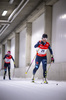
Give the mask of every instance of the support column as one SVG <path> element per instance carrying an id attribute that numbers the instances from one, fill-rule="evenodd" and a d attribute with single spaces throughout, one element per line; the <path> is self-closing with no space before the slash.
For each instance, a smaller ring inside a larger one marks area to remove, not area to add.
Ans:
<path id="1" fill-rule="evenodd" d="M 32 29 L 32 23 L 29 23 L 29 21 L 26 25 L 27 29 L 26 30 L 27 34 L 26 35 L 26 66 L 28 66 L 31 61 L 31 41 Z"/>
<path id="2" fill-rule="evenodd" d="M 19 66 L 19 33 L 15 33 L 15 62 L 17 69 Z"/>
<path id="3" fill-rule="evenodd" d="M 7 51 L 10 50 L 11 50 L 11 40 L 7 40 Z"/>
<path id="4" fill-rule="evenodd" d="M 50 6 L 45 6 L 46 10 L 45 11 L 45 32 L 48 36 L 48 41 L 50 44 L 51 45 L 52 32 L 52 7 Z M 48 51 L 48 57 L 47 55 L 48 59 L 48 64 L 51 60 L 50 57 L 50 53 Z"/>
<path id="5" fill-rule="evenodd" d="M 5 45 L 2 44 L 2 64 L 1 68 L 4 68 L 4 60 L 3 59 L 5 55 Z"/>

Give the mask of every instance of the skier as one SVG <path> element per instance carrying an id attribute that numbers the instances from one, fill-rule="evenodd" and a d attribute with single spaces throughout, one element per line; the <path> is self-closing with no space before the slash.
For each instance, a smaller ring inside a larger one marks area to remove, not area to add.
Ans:
<path id="1" fill-rule="evenodd" d="M 4 75 L 3 79 L 5 80 L 5 77 L 7 72 L 7 68 L 8 68 L 8 72 L 9 80 L 11 80 L 10 73 L 10 59 L 12 59 L 14 63 L 14 68 L 15 66 L 15 62 L 11 54 L 11 51 L 8 51 L 6 55 L 5 55 L 3 59 L 4 59 Z"/>
<path id="2" fill-rule="evenodd" d="M 41 62 L 42 62 L 43 72 L 43 77 L 44 83 L 48 84 L 46 77 L 47 75 L 46 67 L 47 65 L 47 52 L 46 54 L 47 49 L 49 49 L 51 56 L 51 62 L 55 63 L 54 62 L 53 53 L 50 45 L 47 41 L 47 37 L 48 38 L 47 34 L 43 34 L 42 36 L 42 40 L 38 41 L 37 44 L 34 45 L 35 48 L 39 47 L 38 48 L 35 61 L 35 68 L 33 70 L 33 75 L 32 82 L 34 82 L 34 80 L 35 74 L 38 69 Z"/>

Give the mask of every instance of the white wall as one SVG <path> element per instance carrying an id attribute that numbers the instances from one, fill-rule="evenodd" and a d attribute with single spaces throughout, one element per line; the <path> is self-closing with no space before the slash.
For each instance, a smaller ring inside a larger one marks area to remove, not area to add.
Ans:
<path id="1" fill-rule="evenodd" d="M 45 23 L 44 19 L 45 17 L 44 16 L 46 15 L 42 14 L 41 16 L 32 23 L 32 35 L 31 48 L 31 62 L 32 60 L 33 59 L 35 54 L 36 54 L 36 48 L 35 50 L 34 46 L 39 40 L 41 40 L 42 36 L 42 35 L 44 32 L 45 27 Z M 33 64 L 34 64 L 34 63 L 33 62 Z"/>
<path id="2" fill-rule="evenodd" d="M 66 0 L 59 0 L 53 7 L 53 14 L 52 27 L 52 47 L 54 52 L 55 62 L 66 62 Z"/>
<path id="3" fill-rule="evenodd" d="M 26 49 L 25 51 L 26 47 L 26 27 L 24 30 L 20 32 L 19 47 L 19 67 L 24 67 L 26 63 L 25 64 L 26 59 L 25 54 L 26 56 Z"/>
<path id="4" fill-rule="evenodd" d="M 7 43 L 5 43 L 5 54 L 7 54 Z"/>
<path id="5" fill-rule="evenodd" d="M 11 41 L 11 54 L 15 60 L 14 56 L 15 58 L 15 38 L 12 38 Z M 14 64 L 11 58 L 11 68 L 14 68 Z"/>
<path id="6" fill-rule="evenodd" d="M 2 49 L 0 45 L 0 68 L 1 70 L 2 60 Z"/>

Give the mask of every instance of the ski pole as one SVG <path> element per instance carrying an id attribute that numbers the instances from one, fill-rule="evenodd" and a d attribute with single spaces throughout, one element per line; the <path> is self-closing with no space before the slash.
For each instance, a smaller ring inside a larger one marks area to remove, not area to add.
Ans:
<path id="1" fill-rule="evenodd" d="M 45 73 L 45 74 L 47 78 L 47 74 L 51 66 L 51 62 L 46 72 Z"/>
<path id="2" fill-rule="evenodd" d="M 36 56 L 37 55 L 35 55 L 32 61 L 29 65 L 29 67 L 25 73 L 26 75 L 29 70 Z"/>
<path id="3" fill-rule="evenodd" d="M 14 62 L 14 68 L 16 68 L 15 61 Z"/>
<path id="4" fill-rule="evenodd" d="M 0 70 L 0 72 L 3 68 L 3 66 Z"/>
<path id="5" fill-rule="evenodd" d="M 26 72 L 25 73 L 26 75 L 29 70 L 33 62 L 36 57 L 36 55 L 38 52 L 40 48 L 39 48 L 34 57 L 32 61 L 29 65 L 29 66 Z"/>
<path id="6" fill-rule="evenodd" d="M 13 77 L 15 77 L 15 67 L 13 70 Z"/>
<path id="7" fill-rule="evenodd" d="M 0 72 L 2 69 L 1 67 Z"/>
<path id="8" fill-rule="evenodd" d="M 47 74 L 51 66 L 51 62 L 48 68 L 47 72 Z"/>
<path id="9" fill-rule="evenodd" d="M 15 60 L 14 62 L 14 67 L 13 74 L 13 78 L 15 75 L 15 67 L 16 69 Z"/>

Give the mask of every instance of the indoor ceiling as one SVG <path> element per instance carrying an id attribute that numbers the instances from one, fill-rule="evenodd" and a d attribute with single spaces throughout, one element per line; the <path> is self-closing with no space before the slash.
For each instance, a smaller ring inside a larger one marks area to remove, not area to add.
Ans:
<path id="1" fill-rule="evenodd" d="M 0 0 L 0 42 L 2 42 L 15 28 L 23 21 L 31 14 L 31 11 L 32 13 L 41 2 L 51 1 L 53 0 Z M 3 11 L 7 11 L 7 14 L 4 16 L 2 16 Z M 54 0 L 52 1 L 56 1 L 58 0 Z"/>

